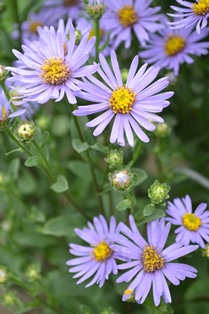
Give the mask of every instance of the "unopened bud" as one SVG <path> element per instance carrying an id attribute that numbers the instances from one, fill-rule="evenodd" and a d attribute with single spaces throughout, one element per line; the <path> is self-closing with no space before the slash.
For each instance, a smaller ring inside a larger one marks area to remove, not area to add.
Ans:
<path id="1" fill-rule="evenodd" d="M 202 254 L 204 258 L 205 257 L 209 258 L 209 244 L 208 242 L 205 246 L 206 247 L 202 250 Z"/>
<path id="2" fill-rule="evenodd" d="M 3 305 L 9 308 L 13 308 L 18 302 L 19 304 L 19 301 L 16 296 L 15 293 L 16 292 L 10 291 L 8 292 L 6 292 L 2 297 L 2 301 Z"/>
<path id="3" fill-rule="evenodd" d="M 104 13 L 105 11 L 105 6 L 102 0 L 89 0 L 87 5 L 86 6 L 86 11 L 88 15 L 94 19 L 100 19 Z"/>
<path id="4" fill-rule="evenodd" d="M 170 185 L 169 187 L 166 183 L 162 183 L 162 184 L 157 180 L 155 180 L 155 181 L 150 187 L 148 190 L 148 195 L 151 200 L 152 204 L 158 204 L 162 203 L 164 204 L 160 204 L 163 205 L 165 204 L 163 202 L 170 197 L 168 193 L 170 190 Z"/>
<path id="5" fill-rule="evenodd" d="M 122 70 L 121 68 L 121 75 L 123 83 L 125 84 L 127 81 L 128 76 L 129 72 L 127 68 L 123 68 Z"/>
<path id="6" fill-rule="evenodd" d="M 109 164 L 109 168 L 113 168 L 114 167 L 118 169 L 120 169 L 122 165 L 123 161 L 123 154 L 122 150 L 114 149 L 115 150 L 111 150 L 109 154 L 105 159 L 105 161 Z"/>
<path id="7" fill-rule="evenodd" d="M 33 282 L 34 282 L 40 279 L 41 277 L 41 270 L 39 265 L 37 264 L 31 264 L 33 265 L 29 265 L 26 271 L 26 276 L 28 280 L 28 281 Z"/>
<path id="8" fill-rule="evenodd" d="M 1 265 L 0 266 L 0 284 L 3 284 L 7 282 L 8 280 L 8 273 L 5 267 Z"/>
<path id="9" fill-rule="evenodd" d="M 3 81 L 5 80 L 8 73 L 8 71 L 6 71 L 4 66 L 0 65 L 0 80 L 4 80 Z"/>
<path id="10" fill-rule="evenodd" d="M 34 121 L 24 121 L 17 125 L 16 132 L 16 134 L 19 139 L 23 141 L 28 141 L 32 139 L 36 132 L 36 128 L 33 122 Z"/>
<path id="11" fill-rule="evenodd" d="M 156 125 L 156 130 L 155 128 L 154 133 L 157 137 L 162 138 L 163 138 L 169 135 L 171 130 L 170 126 L 168 124 L 164 123 L 160 123 Z"/>
<path id="12" fill-rule="evenodd" d="M 114 189 L 118 190 L 122 190 L 124 191 L 130 189 L 134 184 L 135 183 L 134 178 L 134 174 L 128 169 L 123 169 L 125 170 L 115 171 L 113 172 L 115 173 L 110 173 L 109 176 L 110 183 L 113 187 Z"/>

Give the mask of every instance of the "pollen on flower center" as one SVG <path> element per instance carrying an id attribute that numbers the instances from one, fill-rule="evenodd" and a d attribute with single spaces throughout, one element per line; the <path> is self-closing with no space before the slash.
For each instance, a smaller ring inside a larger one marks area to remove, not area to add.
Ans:
<path id="1" fill-rule="evenodd" d="M 45 25 L 41 22 L 37 21 L 32 21 L 31 23 L 30 21 L 29 27 L 29 31 L 32 33 L 38 34 L 37 29 L 39 26 L 42 27 Z"/>
<path id="2" fill-rule="evenodd" d="M 142 258 L 143 266 L 143 270 L 146 272 L 154 272 L 163 268 L 165 264 L 165 260 L 164 260 L 153 246 L 145 246 L 145 248 L 143 250 Z"/>
<path id="3" fill-rule="evenodd" d="M 180 36 L 178 36 L 168 35 L 168 39 L 167 37 L 165 45 L 164 47 L 166 55 L 171 56 L 173 56 L 177 54 L 183 50 L 185 48 L 186 44 L 186 40 Z"/>
<path id="4" fill-rule="evenodd" d="M 209 0 L 199 0 L 199 1 L 197 4 L 196 2 L 192 4 L 192 7 L 191 7 L 193 11 L 196 15 L 200 15 L 205 16 L 208 12 L 209 14 Z"/>
<path id="5" fill-rule="evenodd" d="M 121 87 L 120 89 L 120 87 L 116 90 L 113 91 L 111 96 L 109 99 L 109 104 L 115 114 L 118 113 L 125 114 L 129 113 L 132 109 L 133 104 L 134 104 L 136 93 L 133 93 L 131 89 L 125 86 Z"/>
<path id="6" fill-rule="evenodd" d="M 137 12 L 135 11 L 133 6 L 131 5 L 124 5 L 123 7 L 118 10 L 118 15 L 120 23 L 125 27 L 131 26 L 131 25 L 135 24 L 138 20 Z"/>
<path id="7" fill-rule="evenodd" d="M 202 223 L 201 219 L 197 216 L 194 215 L 196 214 L 187 213 L 183 215 L 182 219 L 182 223 L 185 228 L 191 231 L 197 231 L 202 224 Z"/>
<path id="8" fill-rule="evenodd" d="M 60 85 L 66 82 L 71 76 L 71 71 L 70 71 L 68 66 L 63 59 L 62 59 L 58 57 L 56 57 L 52 58 L 46 59 L 44 63 L 41 67 L 42 73 L 41 71 L 40 78 L 42 78 L 44 82 L 44 83 L 52 85 Z"/>
<path id="9" fill-rule="evenodd" d="M 102 241 L 94 248 L 94 249 L 92 253 L 92 256 L 95 260 L 99 262 L 103 262 L 108 259 L 110 258 L 113 253 L 113 252 L 107 244 L 106 242 Z"/>

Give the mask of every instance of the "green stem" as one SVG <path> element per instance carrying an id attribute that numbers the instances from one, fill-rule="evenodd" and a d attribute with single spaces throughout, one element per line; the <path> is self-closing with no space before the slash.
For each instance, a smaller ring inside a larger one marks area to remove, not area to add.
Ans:
<path id="1" fill-rule="evenodd" d="M 94 30 L 96 38 L 95 47 L 96 52 L 95 57 L 95 62 L 98 63 L 99 61 L 99 43 L 100 39 L 99 30 L 99 19 L 95 18 L 94 21 Z"/>
<path id="2" fill-rule="evenodd" d="M 131 204 L 131 209 L 130 207 L 131 213 L 134 217 L 135 211 L 136 199 L 134 194 L 133 191 L 125 191 L 124 194 L 127 199 L 130 200 Z"/>
<path id="3" fill-rule="evenodd" d="M 133 164 L 137 161 L 142 151 L 144 144 L 143 142 L 139 140 L 136 146 L 134 153 L 133 158 L 132 160 Z"/>
<path id="4" fill-rule="evenodd" d="M 19 37 L 19 45 L 21 48 L 22 40 L 22 35 L 21 22 L 19 16 L 18 4 L 17 0 L 11 0 L 11 8 L 13 16 L 14 22 L 17 23 L 18 27 Z"/>
<path id="5" fill-rule="evenodd" d="M 55 181 L 50 165 L 44 154 L 42 150 L 38 144 L 35 140 L 34 138 L 32 141 L 32 142 L 36 148 L 43 160 L 46 166 L 47 172 L 51 181 L 54 182 L 55 182 Z"/>

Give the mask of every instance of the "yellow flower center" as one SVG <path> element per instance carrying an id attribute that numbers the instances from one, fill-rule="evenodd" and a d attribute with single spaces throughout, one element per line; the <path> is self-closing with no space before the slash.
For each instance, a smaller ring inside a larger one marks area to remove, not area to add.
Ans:
<path id="1" fill-rule="evenodd" d="M 115 114 L 118 113 L 126 114 L 130 112 L 132 109 L 133 104 L 135 100 L 136 93 L 133 93 L 131 89 L 125 86 L 121 87 L 120 89 L 120 87 L 116 90 L 113 91 L 111 96 L 109 100 L 109 104 Z"/>
<path id="2" fill-rule="evenodd" d="M 38 26 L 42 27 L 45 25 L 41 22 L 37 21 L 32 21 L 31 23 L 30 21 L 29 30 L 32 34 L 33 33 L 38 34 L 37 30 Z"/>
<path id="3" fill-rule="evenodd" d="M 194 216 L 196 215 L 189 213 L 187 213 L 183 215 L 182 219 L 182 223 L 185 228 L 191 231 L 197 231 L 202 224 L 202 223 L 201 219 L 197 216 Z"/>
<path id="4" fill-rule="evenodd" d="M 2 121 L 6 120 L 7 118 L 6 110 L 5 107 L 2 107 Z"/>
<path id="5" fill-rule="evenodd" d="M 118 10 L 118 15 L 120 23 L 125 27 L 131 26 L 131 25 L 135 24 L 138 20 L 137 12 L 135 11 L 133 6 L 131 5 L 124 5 L 123 7 Z"/>
<path id="6" fill-rule="evenodd" d="M 185 47 L 186 46 L 186 42 L 185 39 L 180 36 L 173 36 L 172 34 L 167 36 L 169 37 L 166 39 L 166 43 L 164 47 L 166 55 L 171 56 L 173 56 L 177 54 L 182 51 Z"/>
<path id="7" fill-rule="evenodd" d="M 95 260 L 99 262 L 103 262 L 108 259 L 110 258 L 113 253 L 113 252 L 110 248 L 106 243 L 107 242 L 101 241 L 94 249 L 92 253 L 92 256 Z"/>
<path id="8" fill-rule="evenodd" d="M 145 246 L 144 250 L 143 251 L 142 258 L 143 266 L 143 270 L 146 272 L 154 272 L 163 268 L 165 264 L 165 260 L 164 260 L 153 246 Z"/>
<path id="9" fill-rule="evenodd" d="M 197 4 L 196 2 L 192 4 L 192 7 L 191 7 L 194 13 L 197 15 L 205 16 L 208 12 L 209 14 L 209 0 L 199 0 L 199 1 Z"/>
<path id="10" fill-rule="evenodd" d="M 131 294 L 133 291 L 132 289 L 128 289 L 124 291 L 124 294 L 127 295 Z"/>
<path id="11" fill-rule="evenodd" d="M 66 7 L 71 7 L 77 5 L 79 2 L 79 0 L 63 0 L 63 5 Z"/>
<path id="12" fill-rule="evenodd" d="M 95 37 L 95 33 L 94 29 L 91 29 L 89 33 L 89 35 L 88 40 L 90 40 L 94 35 Z M 99 29 L 99 39 L 101 39 L 103 35 L 104 31 L 101 29 Z"/>
<path id="13" fill-rule="evenodd" d="M 44 82 L 44 83 L 52 85 L 60 85 L 65 83 L 71 76 L 71 71 L 70 71 L 68 66 L 63 59 L 62 59 L 58 57 L 56 57 L 52 58 L 46 59 L 44 63 L 41 67 L 42 73 L 40 74 L 40 78 L 42 78 Z"/>

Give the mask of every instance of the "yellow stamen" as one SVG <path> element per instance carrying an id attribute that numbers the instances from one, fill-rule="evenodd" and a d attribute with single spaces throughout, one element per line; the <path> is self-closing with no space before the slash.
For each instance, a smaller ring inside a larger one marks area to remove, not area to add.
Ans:
<path id="1" fill-rule="evenodd" d="M 197 4 L 196 2 L 192 4 L 192 7 L 191 7 L 194 13 L 197 15 L 205 16 L 208 12 L 209 14 L 209 0 L 199 0 L 199 1 Z"/>
<path id="2" fill-rule="evenodd" d="M 185 228 L 191 231 L 197 231 L 202 224 L 202 223 L 201 219 L 197 216 L 194 215 L 196 214 L 187 213 L 183 215 L 182 219 L 182 223 Z"/>
<path id="3" fill-rule="evenodd" d="M 92 253 L 92 256 L 95 260 L 99 262 L 103 262 L 108 259 L 110 258 L 113 253 L 113 252 L 107 244 L 106 242 L 102 241 L 94 248 L 94 249 Z"/>
<path id="4" fill-rule="evenodd" d="M 186 44 L 186 40 L 180 36 L 175 36 L 171 34 L 170 34 L 166 40 L 166 43 L 164 47 L 166 55 L 171 56 L 173 56 L 177 54 L 183 50 L 185 48 Z"/>
<path id="5" fill-rule="evenodd" d="M 132 109 L 133 104 L 134 104 L 136 93 L 133 93 L 131 89 L 124 86 L 122 87 L 118 87 L 118 89 L 113 91 L 111 96 L 109 100 L 109 104 L 115 114 L 118 113 L 126 114 L 130 112 Z"/>
<path id="6" fill-rule="evenodd" d="M 124 294 L 127 295 L 131 294 L 133 291 L 132 289 L 128 289 L 124 291 Z"/>
<path id="7" fill-rule="evenodd" d="M 137 12 L 135 11 L 133 6 L 131 5 L 124 5 L 123 7 L 118 10 L 118 15 L 120 23 L 125 27 L 131 26 L 131 25 L 135 24 L 138 20 Z"/>
<path id="8" fill-rule="evenodd" d="M 78 3 L 79 5 L 79 0 L 63 0 L 63 4 L 65 7 L 69 7 L 76 6 Z"/>
<path id="9" fill-rule="evenodd" d="M 153 246 L 145 246 L 144 250 L 143 251 L 142 258 L 143 266 L 143 270 L 146 272 L 155 272 L 155 271 L 163 268 L 165 264 L 165 260 L 164 260 Z"/>
<path id="10" fill-rule="evenodd" d="M 42 73 L 40 74 L 40 78 L 42 78 L 44 82 L 44 83 L 52 85 L 59 85 L 63 84 L 69 79 L 71 75 L 71 71 L 70 71 L 68 66 L 63 59 L 62 59 L 58 57 L 56 57 L 52 58 L 46 59 L 44 63 L 41 67 Z"/>
<path id="11" fill-rule="evenodd" d="M 89 33 L 89 35 L 88 40 L 90 40 L 94 35 L 95 37 L 95 33 L 94 29 L 91 29 Z M 104 31 L 101 29 L 99 29 L 99 39 L 101 39 L 103 35 Z"/>
<path id="12" fill-rule="evenodd" d="M 38 26 L 42 27 L 45 25 L 41 22 L 35 21 L 32 21 L 31 23 L 30 21 L 29 30 L 32 34 L 33 33 L 38 34 L 37 30 Z"/>

